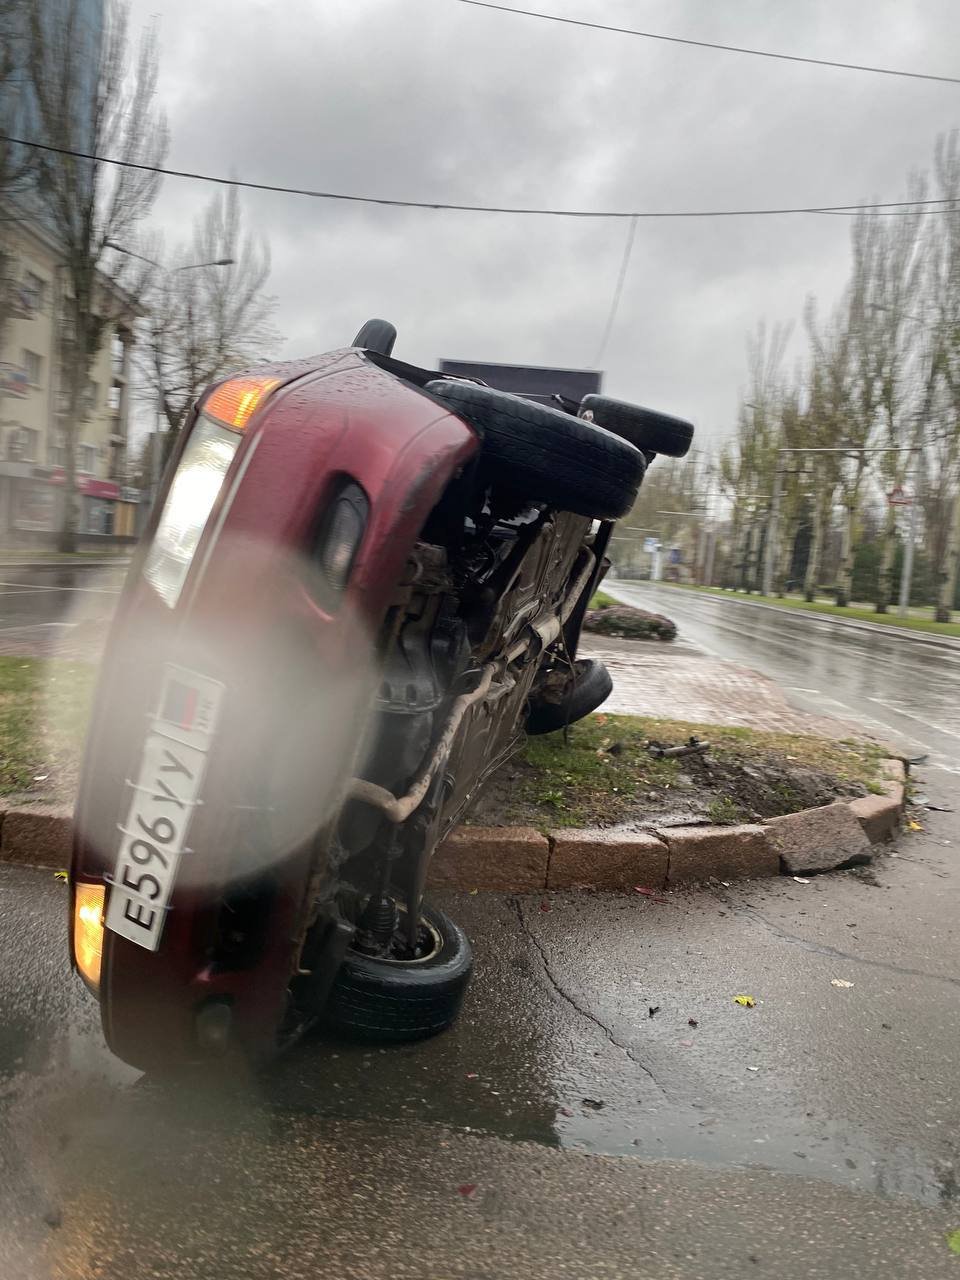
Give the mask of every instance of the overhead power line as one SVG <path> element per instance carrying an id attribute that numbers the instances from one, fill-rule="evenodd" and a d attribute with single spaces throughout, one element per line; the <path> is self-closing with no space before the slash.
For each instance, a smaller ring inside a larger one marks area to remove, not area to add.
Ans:
<path id="1" fill-rule="evenodd" d="M 307 198 L 404 208 L 491 214 L 545 216 L 584 219 L 661 219 L 716 218 L 797 214 L 823 214 L 893 210 L 915 211 L 928 206 L 951 205 L 949 208 L 930 208 L 930 212 L 943 213 L 960 212 L 957 201 L 944 198 L 830 205 L 702 210 L 590 210 L 465 204 L 360 195 L 273 184 L 211 174 L 155 166 L 37 142 L 0 133 L 0 141 L 73 158 L 172 177 L 264 192 L 302 196 Z"/>
<path id="2" fill-rule="evenodd" d="M 849 62 L 829 60 L 680 37 L 616 26 L 536 11 L 529 11 L 495 3 L 490 0 L 457 0 L 457 2 L 490 10 L 549 21 L 557 23 L 669 43 L 824 67 L 951 84 L 960 84 L 960 78 Z"/>

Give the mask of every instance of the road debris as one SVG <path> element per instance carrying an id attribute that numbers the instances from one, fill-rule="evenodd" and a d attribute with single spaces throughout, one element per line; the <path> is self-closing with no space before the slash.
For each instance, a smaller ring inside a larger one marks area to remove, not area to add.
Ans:
<path id="1" fill-rule="evenodd" d="M 756 1000 L 752 995 L 744 994 L 736 994 L 733 998 L 734 1003 L 747 1008 L 753 1008 L 756 1004 Z"/>
<path id="2" fill-rule="evenodd" d="M 810 883 L 810 879 L 805 877 L 797 876 L 793 876 L 792 878 L 796 883 L 805 885 Z"/>
<path id="3" fill-rule="evenodd" d="M 839 978 L 833 978 L 831 981 L 831 985 L 838 988 L 845 989 L 852 988 L 855 984 L 851 981 L 846 980 Z"/>
<path id="4" fill-rule="evenodd" d="M 660 1012 L 661 1006 L 648 1006 L 648 1018 L 653 1018 L 656 1014 Z"/>
<path id="5" fill-rule="evenodd" d="M 701 755 L 709 749 L 710 744 L 704 741 L 700 741 L 695 735 L 691 735 L 686 744 L 669 747 L 656 740 L 649 740 L 646 745 L 647 752 L 655 758 L 660 759 L 676 758 L 694 755 Z"/>
<path id="6" fill-rule="evenodd" d="M 634 891 L 639 894 L 648 898 L 652 901 L 662 904 L 667 904 L 668 900 L 661 895 L 654 889 L 644 886 L 634 886 Z"/>
<path id="7" fill-rule="evenodd" d="M 598 1100 L 584 1097 L 581 1101 L 582 1106 L 590 1110 L 598 1111 L 602 1109 L 605 1104 L 602 1100 Z"/>
<path id="8" fill-rule="evenodd" d="M 464 1199 L 472 1199 L 475 1195 L 478 1188 L 478 1184 L 462 1184 L 457 1187 L 458 1192 Z"/>
<path id="9" fill-rule="evenodd" d="M 692 1018 L 688 1018 L 688 1025 L 694 1028 L 698 1027 L 699 1023 L 697 1019 L 690 1017 Z"/>
<path id="10" fill-rule="evenodd" d="M 920 832 L 925 830 L 924 826 L 912 819 L 907 822 L 907 830 L 911 832 Z"/>

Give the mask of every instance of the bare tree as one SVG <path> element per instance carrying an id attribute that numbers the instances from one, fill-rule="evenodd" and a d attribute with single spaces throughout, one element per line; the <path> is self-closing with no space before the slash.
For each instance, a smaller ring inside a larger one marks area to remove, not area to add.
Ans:
<path id="1" fill-rule="evenodd" d="M 29 19 L 29 0 L 0 0 L 0 134 L 16 135 L 19 124 L 23 119 Z M 10 255 L 6 239 L 7 230 L 19 221 L 18 212 L 7 202 L 27 189 L 35 169 L 35 154 L 28 149 L 0 138 L 0 350 L 11 311 Z"/>
<path id="2" fill-rule="evenodd" d="M 34 5 L 31 17 L 30 76 L 36 107 L 38 141 L 60 150 L 39 153 L 39 181 L 46 211 L 64 253 L 65 294 L 62 339 L 62 366 L 66 405 L 64 421 L 65 499 L 59 546 L 66 551 L 75 550 L 77 523 L 76 482 L 76 435 L 91 366 L 119 315 L 130 311 L 146 277 L 110 249 L 113 243 L 130 243 L 142 218 L 149 212 L 158 191 L 159 176 L 149 168 L 162 165 L 168 144 L 165 118 L 155 105 L 158 54 L 155 33 L 145 34 L 133 63 L 128 56 L 128 10 L 121 0 L 107 0 L 103 28 L 93 50 L 79 0 L 44 0 Z M 70 153 L 112 157 L 147 169 L 114 167 Z"/>
<path id="3" fill-rule="evenodd" d="M 942 376 L 944 393 L 940 407 L 941 438 L 935 451 L 939 465 L 935 474 L 939 483 L 940 509 L 949 514 L 935 570 L 937 586 L 936 621 L 950 621 L 960 564 L 960 384 L 960 229 L 954 216 L 932 219 L 937 224 L 931 231 L 931 305 L 939 371 Z M 944 199 L 954 202 L 952 208 L 960 207 L 960 139 L 955 131 L 938 139 L 935 150 L 934 171 L 937 188 Z"/>
<path id="4" fill-rule="evenodd" d="M 270 254 L 265 240 L 245 230 L 235 189 L 224 196 L 216 195 L 196 223 L 191 244 L 181 247 L 156 274 L 146 301 L 148 316 L 136 348 L 138 369 L 150 401 L 160 409 L 168 427 L 167 453 L 174 443 L 190 409 L 205 386 L 225 372 L 272 354 L 280 341 L 271 324 L 277 301 L 265 291 L 270 269 Z"/>

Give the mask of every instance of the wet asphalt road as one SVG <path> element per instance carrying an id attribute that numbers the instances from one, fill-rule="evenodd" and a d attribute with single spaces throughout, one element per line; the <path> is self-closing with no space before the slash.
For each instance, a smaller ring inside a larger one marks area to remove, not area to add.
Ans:
<path id="1" fill-rule="evenodd" d="M 932 813 L 875 867 L 810 882 L 766 881 L 668 895 L 666 904 L 602 895 L 448 895 L 444 903 L 474 938 L 478 967 L 462 1019 L 451 1033 L 426 1044 L 381 1052 L 313 1037 L 265 1077 L 174 1083 L 144 1078 L 109 1056 L 94 1006 L 65 963 L 64 886 L 48 872 L 0 865 L 0 1271 L 5 1279 L 308 1277 L 689 1277 L 951 1277 L 960 1273 L 944 1234 L 960 1226 L 960 976 L 957 911 L 959 829 L 955 813 Z M 806 618 L 791 632 L 792 619 L 730 604 L 707 622 L 670 591 L 668 599 L 688 638 L 784 681 L 799 704 L 906 730 L 933 755 L 922 786 L 932 801 L 959 809 L 949 651 L 855 633 L 836 639 Z M 5 571 L 0 622 L 20 636 L 109 611 L 117 571 L 64 574 Z M 900 673 L 894 711 L 870 700 Z M 902 715 L 928 716 L 937 697 L 937 730 Z M 757 997 L 754 1010 L 733 1004 L 740 991 Z"/>
<path id="2" fill-rule="evenodd" d="M 249 1276 L 584 1277 L 950 1277 L 960 1268 L 943 1234 L 960 1226 L 960 1099 L 956 817 L 932 812 L 919 832 L 872 870 L 844 873 L 810 882 L 765 881 L 670 895 L 667 904 L 605 895 L 447 895 L 444 902 L 476 942 L 477 970 L 461 1022 L 435 1042 L 381 1052 L 313 1037 L 268 1075 L 220 1087 L 212 1076 L 184 1086 L 140 1077 L 106 1053 L 92 1003 L 66 968 L 63 929 L 65 887 L 48 872 L 0 865 L 0 1254 L 5 1278 L 173 1276 L 180 1280 Z M 956 779 L 932 770 L 925 786 L 932 799 L 960 807 Z M 733 1003 L 738 992 L 756 996 L 754 1010 Z"/>
<path id="3" fill-rule="evenodd" d="M 666 614 L 675 620 L 684 639 L 696 643 L 713 655 L 749 666 L 777 681 L 790 701 L 801 709 L 862 724 L 881 737 L 892 738 L 911 755 L 929 754 L 938 767 L 960 771 L 960 643 L 920 634 L 855 628 L 829 619 L 646 582 L 613 581 L 603 588 L 626 602 Z"/>
<path id="4" fill-rule="evenodd" d="M 80 639 L 85 647 L 92 641 L 94 651 L 113 612 L 127 566 L 103 562 L 89 565 L 0 565 L 0 653 L 22 652 L 39 656 L 64 652 L 73 657 L 73 643 Z"/>

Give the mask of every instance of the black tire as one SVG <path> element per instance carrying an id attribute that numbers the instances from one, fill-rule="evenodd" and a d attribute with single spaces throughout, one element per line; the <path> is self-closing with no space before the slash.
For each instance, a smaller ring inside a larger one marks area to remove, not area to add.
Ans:
<path id="1" fill-rule="evenodd" d="M 353 346 L 389 357 L 392 353 L 397 335 L 397 329 L 390 323 L 381 319 L 370 319 L 363 325 L 353 341 Z"/>
<path id="2" fill-rule="evenodd" d="M 428 1038 L 446 1029 L 457 1018 L 472 970 L 472 948 L 462 929 L 441 911 L 424 906 L 421 917 L 440 935 L 441 944 L 435 955 L 416 963 L 399 963 L 377 959 L 352 949 L 348 950 L 329 997 L 323 1020 L 333 1029 L 354 1038 L 383 1043 L 400 1043 Z"/>
<path id="3" fill-rule="evenodd" d="M 428 382 L 425 390 L 445 403 L 482 436 L 481 463 L 498 479 L 532 500 L 594 519 L 618 519 L 632 509 L 646 468 L 644 456 L 629 443 L 595 425 L 549 407 L 487 387 L 449 379 Z"/>
<path id="4" fill-rule="evenodd" d="M 677 458 L 686 456 L 694 436 L 694 426 L 687 421 L 625 402 L 590 393 L 581 401 L 580 414 L 591 413 L 594 423 L 628 441 L 640 450 Z"/>
<path id="5" fill-rule="evenodd" d="M 526 723 L 526 732 L 531 735 L 542 735 L 560 730 L 592 713 L 608 698 L 613 688 L 612 678 L 602 662 L 592 659 L 580 659 L 575 662 L 576 680 L 558 702 L 531 696 Z"/>

